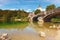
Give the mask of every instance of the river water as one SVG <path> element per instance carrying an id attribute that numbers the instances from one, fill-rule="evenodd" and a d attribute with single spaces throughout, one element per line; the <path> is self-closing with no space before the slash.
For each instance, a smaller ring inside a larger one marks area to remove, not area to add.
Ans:
<path id="1" fill-rule="evenodd" d="M 28 26 L 27 25 L 24 29 L 12 28 L 8 29 L 2 28 L 0 30 L 0 35 L 2 35 L 4 33 L 8 33 L 10 38 L 12 39 L 10 40 L 60 40 L 60 29 L 52 28 L 48 28 L 53 25 L 59 26 L 60 24 L 60 23 L 47 23 L 41 24 L 33 23 L 29 23 Z M 44 32 L 46 36 L 45 37 L 41 37 L 39 33 L 40 31 Z M 23 25 L 24 25 L 24 24 L 23 23 Z"/>

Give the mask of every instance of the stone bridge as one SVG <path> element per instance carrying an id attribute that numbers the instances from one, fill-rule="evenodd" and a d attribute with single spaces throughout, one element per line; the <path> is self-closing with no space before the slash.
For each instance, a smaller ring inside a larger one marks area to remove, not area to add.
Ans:
<path id="1" fill-rule="evenodd" d="M 60 15 L 60 8 L 56 8 L 58 9 L 51 10 L 46 12 L 46 15 L 42 16 L 43 20 L 45 21 L 43 22 L 50 22 L 52 18 L 58 15 Z M 34 21 L 38 21 L 38 17 L 40 17 L 42 15 L 38 14 L 33 17 L 33 21 L 36 20 Z"/>

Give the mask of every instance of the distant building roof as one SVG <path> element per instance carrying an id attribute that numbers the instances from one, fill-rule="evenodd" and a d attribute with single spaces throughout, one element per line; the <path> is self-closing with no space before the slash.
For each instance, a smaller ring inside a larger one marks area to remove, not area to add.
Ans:
<path id="1" fill-rule="evenodd" d="M 40 5 L 36 8 L 39 10 L 41 10 L 42 9 Z"/>

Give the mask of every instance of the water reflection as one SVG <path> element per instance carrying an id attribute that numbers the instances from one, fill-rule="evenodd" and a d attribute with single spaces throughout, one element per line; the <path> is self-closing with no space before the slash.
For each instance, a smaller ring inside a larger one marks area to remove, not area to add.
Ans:
<path id="1" fill-rule="evenodd" d="M 41 26 L 40 24 L 31 22 L 29 25 L 24 27 L 22 31 L 21 27 L 20 29 L 15 28 L 7 29 L 2 29 L 4 28 L 0 29 L 0 35 L 3 33 L 8 33 L 12 39 L 13 40 L 60 40 L 59 36 L 60 38 L 60 29 L 52 28 L 48 28 L 53 25 L 59 26 L 60 24 L 48 23 L 41 24 L 43 25 Z M 47 35 L 45 37 L 41 37 L 40 34 L 40 32 L 46 33 L 43 35 Z"/>
<path id="2" fill-rule="evenodd" d="M 18 29 L 0 29 L 0 35 L 3 33 L 7 33 L 11 36 L 9 37 L 12 37 L 12 40 L 40 40 L 40 39 L 35 30 L 36 29 L 32 29 L 31 27 L 28 27 L 24 28 L 24 30 Z"/>
<path id="3" fill-rule="evenodd" d="M 55 36 L 55 38 L 56 40 L 60 40 L 60 30 L 57 31 L 57 36 Z"/>
<path id="4" fill-rule="evenodd" d="M 33 27 L 36 31 L 39 36 L 40 32 L 44 32 L 46 36 L 46 37 L 40 37 L 41 40 L 57 40 L 57 36 L 60 35 L 60 34 L 58 34 L 58 32 L 60 33 L 60 31 L 59 31 L 60 29 L 59 30 L 58 29 L 56 29 L 59 26 L 60 27 L 59 25 L 60 25 L 60 24 L 54 24 L 54 23 L 44 23 L 43 26 L 39 26 L 39 24 L 35 24 L 35 27 Z M 51 28 L 49 28 L 52 25 L 53 27 L 56 26 L 56 28 L 53 28 L 51 29 Z M 57 31 L 58 31 L 58 32 Z M 60 37 L 60 36 L 59 37 Z"/>

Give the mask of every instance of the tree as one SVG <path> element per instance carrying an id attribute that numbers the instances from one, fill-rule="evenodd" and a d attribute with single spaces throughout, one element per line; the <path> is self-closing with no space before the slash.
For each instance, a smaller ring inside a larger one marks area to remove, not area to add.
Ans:
<path id="1" fill-rule="evenodd" d="M 28 15 L 28 13 L 26 11 L 22 10 L 18 10 L 17 14 L 19 14 L 17 16 L 21 18 L 21 17 L 24 18 L 22 17 L 27 17 Z"/>
<path id="2" fill-rule="evenodd" d="M 33 13 L 37 14 L 41 12 L 41 10 L 37 10 L 39 9 L 35 10 L 35 12 Z"/>
<path id="3" fill-rule="evenodd" d="M 49 11 L 55 9 L 57 7 L 53 4 L 50 5 L 46 7 L 46 11 Z"/>
<path id="4" fill-rule="evenodd" d="M 56 8 L 60 8 L 60 6 L 58 7 Z"/>
<path id="5" fill-rule="evenodd" d="M 28 13 L 26 11 L 22 10 L 1 10 L 0 8 L 0 21 L 2 19 L 3 22 L 14 22 L 15 18 L 24 18 L 28 16 Z"/>

